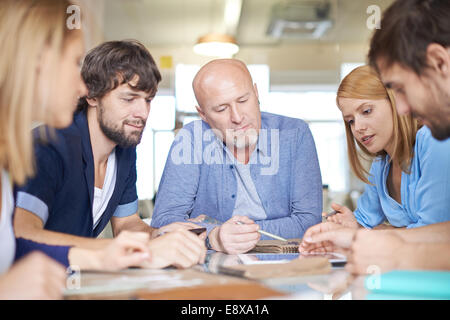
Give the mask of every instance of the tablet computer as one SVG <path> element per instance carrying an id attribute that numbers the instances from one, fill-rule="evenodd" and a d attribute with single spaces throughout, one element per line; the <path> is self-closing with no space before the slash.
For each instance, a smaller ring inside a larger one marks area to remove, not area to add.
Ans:
<path id="1" fill-rule="evenodd" d="M 242 264 L 267 264 L 286 263 L 294 259 L 299 258 L 299 253 L 278 254 L 268 253 L 253 253 L 251 254 L 239 254 L 238 256 Z M 345 256 L 339 253 L 324 253 L 310 254 L 305 258 L 314 256 L 321 257 L 326 257 L 330 262 L 333 266 L 344 266 L 347 260 Z"/>

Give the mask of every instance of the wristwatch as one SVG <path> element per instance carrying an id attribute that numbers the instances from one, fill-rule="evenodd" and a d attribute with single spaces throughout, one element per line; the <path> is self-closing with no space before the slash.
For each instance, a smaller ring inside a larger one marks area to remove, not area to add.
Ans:
<path id="1" fill-rule="evenodd" d="M 212 250 L 212 247 L 209 240 L 209 234 L 208 234 L 205 240 L 205 243 L 206 247 L 208 250 Z"/>

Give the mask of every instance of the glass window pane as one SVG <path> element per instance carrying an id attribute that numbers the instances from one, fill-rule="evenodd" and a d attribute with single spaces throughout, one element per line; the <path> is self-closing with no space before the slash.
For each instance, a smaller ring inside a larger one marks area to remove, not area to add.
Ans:
<path id="1" fill-rule="evenodd" d="M 300 118 L 306 121 L 311 121 L 336 120 L 341 121 L 342 117 L 341 113 L 336 105 L 336 93 L 333 91 L 327 91 L 323 92 L 271 92 L 269 95 L 269 104 L 262 106 L 261 110 L 290 117 Z"/>
<path id="2" fill-rule="evenodd" d="M 152 102 L 150 112 L 148 119 L 148 123 L 153 130 L 173 130 L 175 126 L 175 116 L 176 112 L 175 107 L 175 96 L 160 96 L 156 95 Z"/>
<path id="3" fill-rule="evenodd" d="M 329 186 L 330 191 L 342 192 L 348 189 L 348 166 L 346 148 L 345 129 L 343 121 L 338 122 L 313 122 L 309 124 L 315 143 L 320 165 L 322 178 L 322 183 Z"/>
<path id="4" fill-rule="evenodd" d="M 354 69 L 357 67 L 364 65 L 364 63 L 342 63 L 341 65 L 340 76 L 341 80 Z"/>
<path id="5" fill-rule="evenodd" d="M 330 191 L 340 192 L 348 189 L 348 168 L 347 161 L 345 131 L 341 113 L 336 105 L 336 92 L 334 91 L 316 91 L 294 92 L 269 92 L 270 103 L 261 109 L 264 111 L 304 120 L 309 124 L 315 142 L 321 170 L 323 184 L 328 184 Z"/>
<path id="6" fill-rule="evenodd" d="M 175 72 L 175 85 L 176 105 L 176 109 L 181 112 L 197 112 L 195 107 L 197 104 L 194 93 L 192 87 L 192 82 L 194 78 L 200 67 L 197 65 L 193 65 L 177 64 Z"/>
<path id="7" fill-rule="evenodd" d="M 141 140 L 136 149 L 137 155 L 136 165 L 137 175 L 137 180 L 136 184 L 138 196 L 139 199 L 152 199 L 155 191 L 153 175 L 153 133 L 152 129 L 147 125 Z"/>
<path id="8" fill-rule="evenodd" d="M 174 140 L 174 132 L 170 131 L 171 132 L 155 132 L 155 189 L 157 190 L 165 165 L 170 148 Z"/>
<path id="9" fill-rule="evenodd" d="M 263 105 L 267 104 L 269 101 L 270 76 L 270 70 L 268 65 L 262 64 L 256 65 L 249 65 L 247 66 L 252 78 L 253 82 L 256 83 L 260 102 L 262 106 Z"/>

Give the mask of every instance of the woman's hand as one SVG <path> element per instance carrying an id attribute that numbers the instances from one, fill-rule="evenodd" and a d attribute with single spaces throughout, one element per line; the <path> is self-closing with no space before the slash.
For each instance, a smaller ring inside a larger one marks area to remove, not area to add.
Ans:
<path id="1" fill-rule="evenodd" d="M 339 224 L 328 222 L 324 222 L 309 228 L 305 233 L 302 242 L 299 247 L 299 251 L 301 254 L 334 252 L 341 252 L 351 248 L 352 242 L 356 229 L 351 228 L 347 228 Z"/>
<path id="2" fill-rule="evenodd" d="M 330 206 L 339 213 L 337 213 L 331 216 L 326 219 L 328 222 L 333 222 L 337 224 L 339 224 L 345 227 L 354 228 L 358 228 L 359 224 L 356 219 L 353 212 L 348 208 L 335 203 L 334 203 Z M 326 213 L 323 213 L 323 216 L 326 216 Z"/>
<path id="3" fill-rule="evenodd" d="M 66 270 L 62 265 L 46 256 L 42 253 L 36 251 L 29 254 L 13 265 L 10 270 L 0 277 L 0 299 L 26 300 L 37 299 L 61 299 L 66 283 Z"/>

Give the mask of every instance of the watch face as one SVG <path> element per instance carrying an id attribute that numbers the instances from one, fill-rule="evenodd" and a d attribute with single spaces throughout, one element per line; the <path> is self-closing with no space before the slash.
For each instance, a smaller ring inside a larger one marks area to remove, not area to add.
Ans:
<path id="1" fill-rule="evenodd" d="M 205 240 L 205 244 L 207 249 L 212 249 L 209 239 L 209 235 L 208 235 Z"/>
<path id="2" fill-rule="evenodd" d="M 200 228 L 189 229 L 189 231 L 194 233 L 198 235 L 199 235 L 204 232 L 206 232 L 207 229 L 204 227 Z"/>

